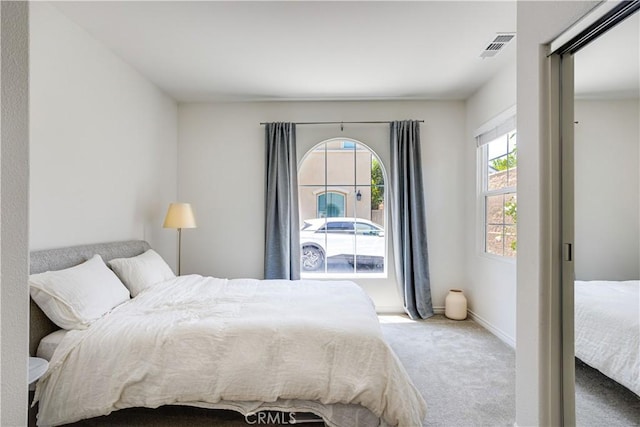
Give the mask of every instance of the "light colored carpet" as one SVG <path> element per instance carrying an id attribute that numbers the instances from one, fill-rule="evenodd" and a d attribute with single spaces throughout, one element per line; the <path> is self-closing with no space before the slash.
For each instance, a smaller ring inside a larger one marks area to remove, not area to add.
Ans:
<path id="1" fill-rule="evenodd" d="M 429 410 L 424 426 L 513 426 L 515 421 L 515 356 L 513 350 L 496 337 L 473 321 L 454 321 L 438 315 L 425 321 L 413 322 L 400 316 L 382 317 L 383 333 L 402 362 L 417 388 L 422 392 Z"/>
<path id="2" fill-rule="evenodd" d="M 640 426 L 640 397 L 621 385 L 580 361 L 576 360 L 576 422 L 579 427 L 625 426 Z"/>
<path id="3" fill-rule="evenodd" d="M 381 316 L 383 333 L 427 402 L 428 414 L 423 426 L 459 427 L 472 426 L 513 426 L 515 421 L 515 355 L 513 350 L 493 335 L 471 320 L 455 321 L 437 315 L 425 321 L 414 322 L 403 316 Z M 578 369 L 577 393 L 578 421 L 580 426 L 635 426 L 640 419 L 640 405 L 637 396 L 588 367 L 589 371 Z M 164 407 L 154 410 L 137 408 L 118 411 L 108 416 L 75 423 L 74 427 L 198 427 L 202 426 L 247 427 L 242 416 L 233 412 L 204 410 L 186 407 Z M 320 426 L 323 424 L 296 424 L 308 427 Z"/>

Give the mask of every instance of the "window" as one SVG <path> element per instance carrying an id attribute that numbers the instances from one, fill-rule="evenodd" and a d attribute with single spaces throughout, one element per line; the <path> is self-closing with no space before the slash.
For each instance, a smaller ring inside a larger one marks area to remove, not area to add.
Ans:
<path id="1" fill-rule="evenodd" d="M 356 144 L 355 141 L 348 140 L 344 140 L 343 142 L 342 140 L 342 148 L 344 149 L 351 150 L 355 149 Z"/>
<path id="2" fill-rule="evenodd" d="M 353 234 L 354 230 L 354 222 L 341 221 L 339 222 L 329 222 L 319 229 L 321 231 L 325 231 L 328 233 L 330 233 Z"/>
<path id="3" fill-rule="evenodd" d="M 365 235 L 380 235 L 380 233 L 384 233 L 382 232 L 384 231 L 372 225 L 360 222 L 355 223 L 355 230 L 356 234 Z"/>
<path id="4" fill-rule="evenodd" d="M 317 198 L 317 218 L 332 217 L 345 217 L 345 195 L 335 192 L 326 192 L 318 195 Z"/>
<path id="5" fill-rule="evenodd" d="M 517 135 L 515 128 L 515 117 L 511 117 L 499 125 L 477 137 L 480 153 L 480 163 L 481 195 L 483 224 L 482 245 L 484 253 L 504 257 L 515 258 L 517 251 Z"/>
<path id="6" fill-rule="evenodd" d="M 308 152 L 301 162 L 298 173 L 301 228 L 301 265 L 302 277 L 313 278 L 361 275 L 380 277 L 386 276 L 386 240 L 384 231 L 385 221 L 384 199 L 385 195 L 385 183 L 383 167 L 377 155 L 362 143 L 354 140 L 340 138 L 322 142 Z"/>

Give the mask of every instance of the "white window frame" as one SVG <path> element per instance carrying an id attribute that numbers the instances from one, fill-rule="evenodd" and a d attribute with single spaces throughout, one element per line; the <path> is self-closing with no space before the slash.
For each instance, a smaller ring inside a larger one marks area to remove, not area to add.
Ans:
<path id="1" fill-rule="evenodd" d="M 477 252 L 481 256 L 496 260 L 512 263 L 516 263 L 517 255 L 513 257 L 504 255 L 500 255 L 487 252 L 487 243 L 486 239 L 487 233 L 487 208 L 486 203 L 487 197 L 492 196 L 506 194 L 513 194 L 517 196 L 517 186 L 512 186 L 494 190 L 488 190 L 488 144 L 502 136 L 506 136 L 516 129 L 516 108 L 513 106 L 481 126 L 474 134 L 477 147 L 477 228 Z"/>
<path id="2" fill-rule="evenodd" d="M 377 152 L 367 145 L 358 140 L 351 138 L 338 137 L 325 140 L 316 144 L 307 151 L 298 163 L 298 170 L 310 154 L 320 146 L 325 145 L 325 154 L 332 151 L 341 151 L 345 149 L 335 150 L 327 149 L 326 146 L 336 140 L 353 142 L 356 144 L 355 149 L 359 146 L 369 151 L 377 158 L 382 170 L 385 191 L 383 196 L 384 216 L 384 222 L 383 229 L 385 230 L 384 241 L 384 251 L 385 257 L 383 271 L 376 273 L 349 273 L 339 272 L 335 273 L 327 272 L 323 274 L 317 273 L 312 273 L 301 271 L 301 275 L 306 279 L 321 280 L 352 279 L 388 279 L 389 275 L 389 262 L 391 262 L 389 252 L 389 206 L 388 202 L 389 184 L 389 177 L 383 162 Z M 322 192 L 329 191 L 341 192 L 348 196 L 348 190 L 341 188 L 331 188 L 326 187 L 317 191 L 316 196 Z M 362 187 L 362 186 L 354 184 L 354 187 Z M 347 148 L 352 150 L 355 148 Z"/>

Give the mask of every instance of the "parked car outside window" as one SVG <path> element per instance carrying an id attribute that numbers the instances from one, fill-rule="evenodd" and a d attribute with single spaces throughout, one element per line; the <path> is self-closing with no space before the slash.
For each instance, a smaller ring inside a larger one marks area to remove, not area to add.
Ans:
<path id="1" fill-rule="evenodd" d="M 301 263 L 303 271 L 311 272 L 325 269 L 329 272 L 339 270 L 346 265 L 350 266 L 352 271 L 354 266 L 371 272 L 382 271 L 384 267 L 385 246 L 384 229 L 380 226 L 366 219 L 358 218 L 340 218 L 320 218 L 308 219 L 304 221 L 300 234 L 302 258 Z"/>

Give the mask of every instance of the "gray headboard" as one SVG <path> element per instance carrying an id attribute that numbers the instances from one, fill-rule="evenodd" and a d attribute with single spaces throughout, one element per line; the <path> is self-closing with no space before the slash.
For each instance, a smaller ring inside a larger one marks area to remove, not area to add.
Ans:
<path id="1" fill-rule="evenodd" d="M 132 257 L 143 253 L 151 247 L 146 241 L 138 240 L 104 243 L 36 251 L 30 253 L 30 273 L 34 274 L 48 271 L 65 269 L 79 264 L 98 254 L 103 258 L 105 262 L 115 258 Z M 48 318 L 31 299 L 30 306 L 30 332 L 29 349 L 30 355 L 35 356 L 38 344 L 44 336 L 60 328 L 52 322 Z"/>

